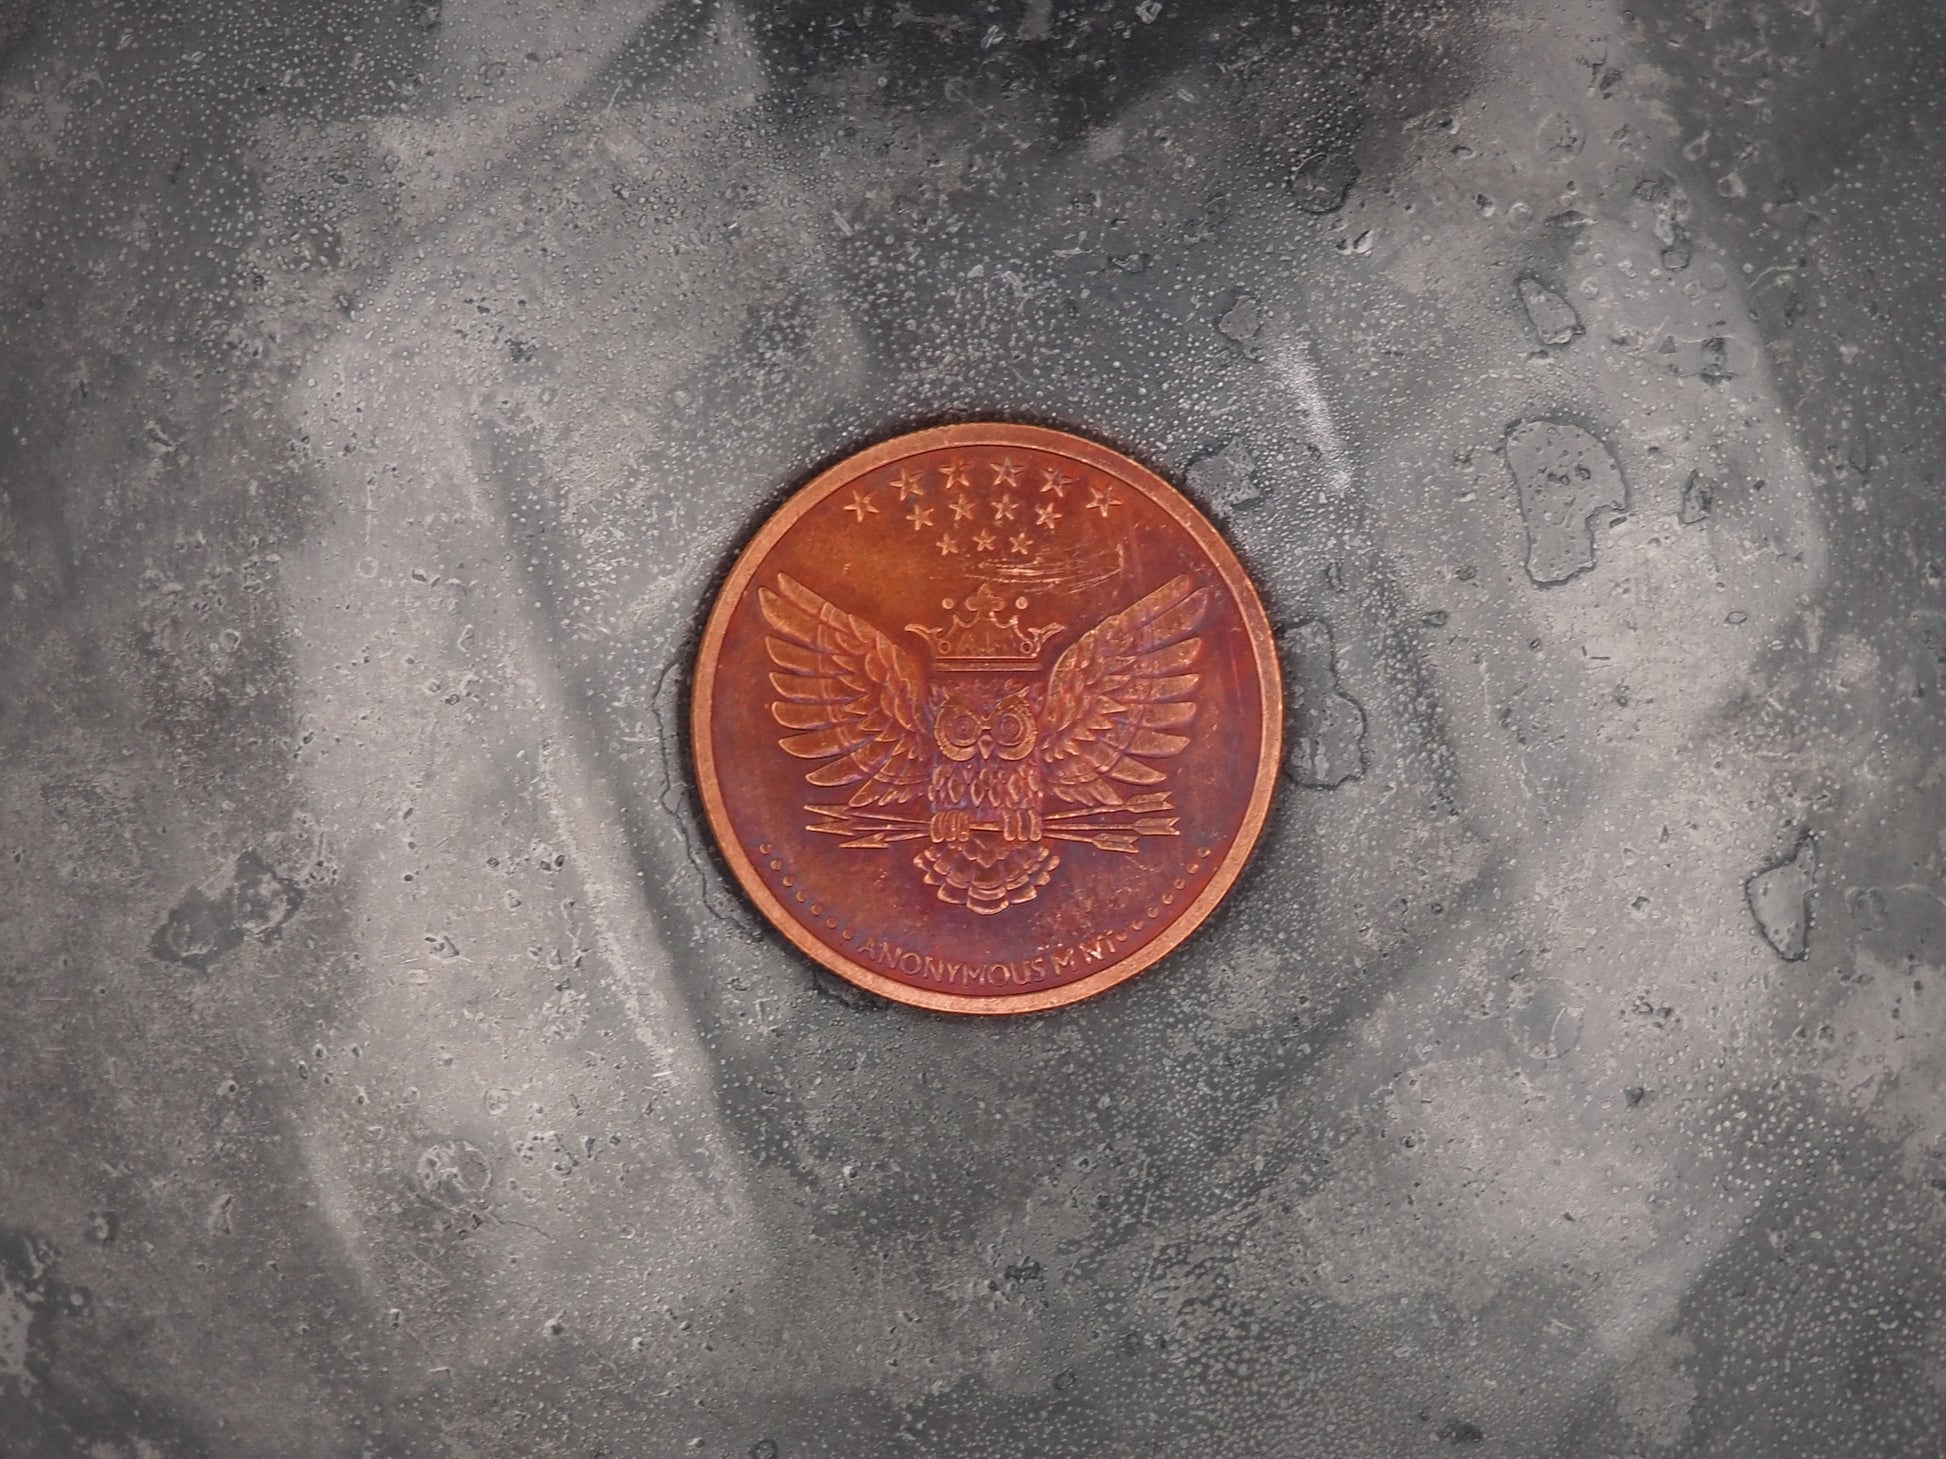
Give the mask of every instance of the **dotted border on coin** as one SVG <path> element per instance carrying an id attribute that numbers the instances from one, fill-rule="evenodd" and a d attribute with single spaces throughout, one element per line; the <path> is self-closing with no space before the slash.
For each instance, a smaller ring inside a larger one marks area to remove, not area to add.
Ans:
<path id="1" fill-rule="evenodd" d="M 798 885 L 799 878 L 795 871 L 776 855 L 774 843 L 766 841 L 758 845 L 756 852 L 783 892 L 789 893 L 792 902 L 804 905 L 810 918 L 829 930 L 840 931 L 841 941 L 850 942 L 855 938 L 855 928 L 841 926 L 841 919 L 829 916 L 829 898 L 821 897 L 812 901 L 806 888 Z M 1160 920 L 1163 908 L 1174 904 L 1176 891 L 1185 890 L 1189 882 L 1199 875 L 1212 853 L 1212 847 L 1199 847 L 1184 873 L 1173 879 L 1174 891 L 1163 893 L 1159 906 L 1151 906 L 1125 928 L 1126 936 L 1138 936 L 1152 922 Z"/>

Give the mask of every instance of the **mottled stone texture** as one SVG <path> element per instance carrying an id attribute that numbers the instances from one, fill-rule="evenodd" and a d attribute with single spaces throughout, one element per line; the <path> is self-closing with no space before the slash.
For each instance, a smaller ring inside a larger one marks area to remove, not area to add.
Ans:
<path id="1" fill-rule="evenodd" d="M 0 28 L 0 1454 L 68 1459 L 1042 1456 L 1911 1456 L 1937 1451 L 1946 1399 L 1946 850 L 1946 515 L 1940 505 L 1946 19 L 1927 1 L 934 2 L 11 3 Z M 703 840 L 685 765 L 686 668 L 710 590 L 755 522 L 816 466 L 892 431 L 974 414 L 1059 424 L 1117 443 L 1203 496 L 1263 587 L 1289 671 L 1291 755 L 1260 856 L 1219 916 L 1180 954 L 1103 999 L 1046 1017 L 977 1023 L 909 1013 L 818 976 L 749 915 Z"/>

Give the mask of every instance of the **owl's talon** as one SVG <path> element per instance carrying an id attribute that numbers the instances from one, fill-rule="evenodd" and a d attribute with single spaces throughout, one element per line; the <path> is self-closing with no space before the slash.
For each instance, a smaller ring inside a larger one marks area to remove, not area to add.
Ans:
<path id="1" fill-rule="evenodd" d="M 961 843 L 969 839 L 971 831 L 971 814 L 958 808 L 933 812 L 929 826 L 930 840 L 935 843 Z"/>

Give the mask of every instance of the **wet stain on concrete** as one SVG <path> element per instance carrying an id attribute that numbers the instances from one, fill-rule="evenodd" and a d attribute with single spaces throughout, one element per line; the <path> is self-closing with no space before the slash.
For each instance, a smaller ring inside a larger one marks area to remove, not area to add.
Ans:
<path id="1" fill-rule="evenodd" d="M 1516 487 L 1528 545 L 1525 569 L 1536 586 L 1556 586 L 1594 568 L 1596 560 L 1593 520 L 1598 513 L 1622 511 L 1628 504 L 1628 489 L 1620 467 L 1609 447 L 1589 431 L 1568 422 L 1530 419 L 1513 426 L 1506 435 L 1504 453 Z"/>
<path id="2" fill-rule="evenodd" d="M 1189 463 L 1186 473 L 1188 490 L 1194 499 L 1219 520 L 1227 519 L 1234 513 L 1256 507 L 1263 500 L 1263 491 L 1257 480 L 1257 465 L 1242 441 L 1233 441 Z"/>
<path id="3" fill-rule="evenodd" d="M 1787 961 L 1800 961 L 1808 956 L 1813 922 L 1813 902 L 1817 888 L 1817 842 L 1808 831 L 1799 837 L 1789 855 L 1751 876 L 1745 887 L 1746 900 L 1758 930 L 1778 956 Z"/>
<path id="4" fill-rule="evenodd" d="M 170 911 L 151 939 L 150 952 L 157 958 L 205 972 L 222 956 L 250 938 L 272 938 L 297 911 L 305 894 L 294 880 L 281 875 L 255 852 L 246 850 L 238 856 L 229 882 L 215 894 L 192 888 Z"/>
<path id="5" fill-rule="evenodd" d="M 1533 275 L 1523 275 L 1517 282 L 1517 292 L 1530 329 L 1541 345 L 1552 348 L 1564 348 L 1586 332 L 1577 312 L 1561 293 Z"/>
<path id="6" fill-rule="evenodd" d="M 1344 691 L 1338 676 L 1337 647 L 1330 624 L 1322 619 L 1311 619 L 1292 626 L 1281 635 L 1286 673 L 1288 706 L 1286 769 L 1298 785 L 1316 789 L 1334 789 L 1365 774 L 1366 713 L 1357 700 Z"/>

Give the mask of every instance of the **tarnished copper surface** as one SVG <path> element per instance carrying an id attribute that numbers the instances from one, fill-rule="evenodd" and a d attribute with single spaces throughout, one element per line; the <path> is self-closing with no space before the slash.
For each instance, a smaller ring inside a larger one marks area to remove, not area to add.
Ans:
<path id="1" fill-rule="evenodd" d="M 725 858 L 747 893 L 790 941 L 835 972 L 881 995 L 931 1009 L 983 1013 L 1037 1011 L 1086 998 L 1155 963 L 1201 924 L 1235 881 L 1265 822 L 1279 757 L 1282 700 L 1270 625 L 1236 557 L 1196 507 L 1151 472 L 1116 452 L 1066 433 L 1015 425 L 970 423 L 887 440 L 823 472 L 778 510 L 741 555 L 717 599 L 703 638 L 692 706 L 701 797 Z"/>

